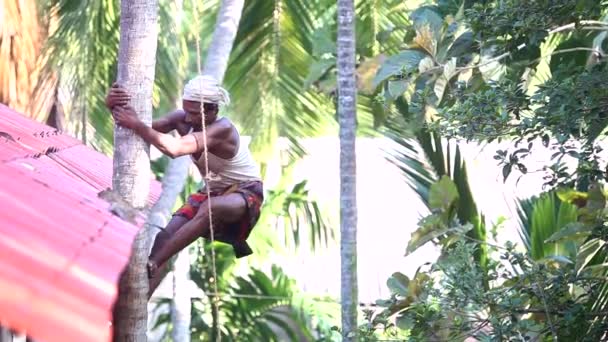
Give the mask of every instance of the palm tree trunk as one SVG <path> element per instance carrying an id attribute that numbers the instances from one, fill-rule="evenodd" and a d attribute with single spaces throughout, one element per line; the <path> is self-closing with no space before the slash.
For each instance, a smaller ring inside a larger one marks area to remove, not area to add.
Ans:
<path id="1" fill-rule="evenodd" d="M 209 47 L 203 71 L 203 74 L 210 75 L 222 83 L 229 60 L 230 55 L 237 32 L 244 4 L 244 0 L 223 0 L 216 20 L 216 24 L 212 38 Z"/>
<path id="2" fill-rule="evenodd" d="M 117 80 L 132 96 L 131 104 L 137 112 L 140 119 L 149 126 L 152 120 L 152 93 L 155 68 L 158 31 L 157 25 L 158 7 L 158 0 L 121 0 L 120 37 Z M 150 243 L 146 231 L 146 226 L 136 234 L 129 263 L 120 278 L 118 299 L 115 304 L 113 325 L 114 341 L 146 341 L 148 284 L 146 265 Z M 116 126 L 114 132 L 114 155 L 113 188 L 122 198 L 134 208 L 143 209 L 148 199 L 151 174 L 149 158 L 149 146 L 130 130 Z"/>
<path id="3" fill-rule="evenodd" d="M 355 26 L 354 0 L 338 0 L 337 68 L 338 72 L 338 112 L 340 131 L 340 198 L 341 238 L 341 289 L 342 327 L 343 341 L 356 341 L 358 292 L 357 277 L 357 246 L 356 242 L 357 226 L 356 181 L 356 156 L 355 152 L 356 130 L 356 100 L 355 57 Z"/>

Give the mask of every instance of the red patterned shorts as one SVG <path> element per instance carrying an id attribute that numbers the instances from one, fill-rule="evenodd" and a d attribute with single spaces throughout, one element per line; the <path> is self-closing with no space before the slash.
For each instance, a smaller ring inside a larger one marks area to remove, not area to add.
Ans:
<path id="1" fill-rule="evenodd" d="M 238 221 L 218 228 L 215 238 L 220 241 L 232 244 L 238 257 L 249 255 L 251 251 L 238 251 L 237 245 L 249 250 L 249 246 L 244 242 L 248 237 L 260 217 L 260 213 L 264 198 L 263 191 L 263 185 L 261 181 L 253 181 L 233 185 L 220 191 L 212 191 L 210 195 L 213 197 L 234 193 L 241 194 L 245 200 L 247 208 L 244 216 Z M 206 189 L 202 189 L 197 192 L 189 196 L 185 204 L 172 215 L 177 216 L 181 216 L 191 220 L 196 215 L 200 207 L 207 199 Z"/>

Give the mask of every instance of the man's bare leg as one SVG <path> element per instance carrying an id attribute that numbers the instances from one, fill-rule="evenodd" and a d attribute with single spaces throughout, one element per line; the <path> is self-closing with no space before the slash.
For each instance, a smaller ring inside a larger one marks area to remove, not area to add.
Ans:
<path id="1" fill-rule="evenodd" d="M 161 230 L 156 236 L 149 258 L 156 254 L 161 247 L 169 240 L 171 236 L 183 226 L 189 220 L 182 216 L 173 216 L 172 218 L 164 230 Z M 167 267 L 167 262 L 162 263 L 164 264 L 159 265 L 157 270 L 154 274 L 150 274 L 149 285 L 149 293 L 148 297 L 150 297 L 168 272 Z"/>
<path id="2" fill-rule="evenodd" d="M 161 244 L 156 252 L 150 255 L 148 265 L 153 274 L 158 271 L 158 265 L 163 265 L 173 256 L 203 235 L 207 235 L 210 229 L 209 226 L 208 203 L 204 202 L 194 218 L 184 224 L 173 234 L 165 242 Z M 226 224 L 237 222 L 246 212 L 246 203 L 243 197 L 237 193 L 233 193 L 228 195 L 215 197 L 211 199 L 212 213 L 214 219 L 214 223 L 219 222 Z"/>

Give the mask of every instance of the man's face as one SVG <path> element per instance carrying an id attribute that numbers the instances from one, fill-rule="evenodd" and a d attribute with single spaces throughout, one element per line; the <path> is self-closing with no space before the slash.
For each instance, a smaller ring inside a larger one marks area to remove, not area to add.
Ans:
<path id="1" fill-rule="evenodd" d="M 195 128 L 199 128 L 202 126 L 201 119 L 201 103 L 196 101 L 183 100 L 183 109 L 186 114 L 185 120 L 189 123 Z M 216 120 L 218 111 L 218 106 L 214 103 L 204 103 L 203 106 L 205 114 L 206 124 L 210 124 Z"/>

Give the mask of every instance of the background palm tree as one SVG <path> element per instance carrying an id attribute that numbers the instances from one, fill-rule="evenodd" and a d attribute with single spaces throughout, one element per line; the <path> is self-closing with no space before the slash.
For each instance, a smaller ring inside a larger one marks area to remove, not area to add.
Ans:
<path id="1" fill-rule="evenodd" d="M 341 273 L 342 332 L 344 341 L 357 341 L 357 334 L 358 281 L 357 274 L 357 213 L 356 190 L 356 154 L 355 150 L 356 132 L 356 114 L 357 96 L 355 58 L 355 9 L 353 0 L 338 0 L 337 20 L 338 24 L 337 44 L 338 94 L 338 104 L 337 108 L 340 128 L 340 209 Z"/>

